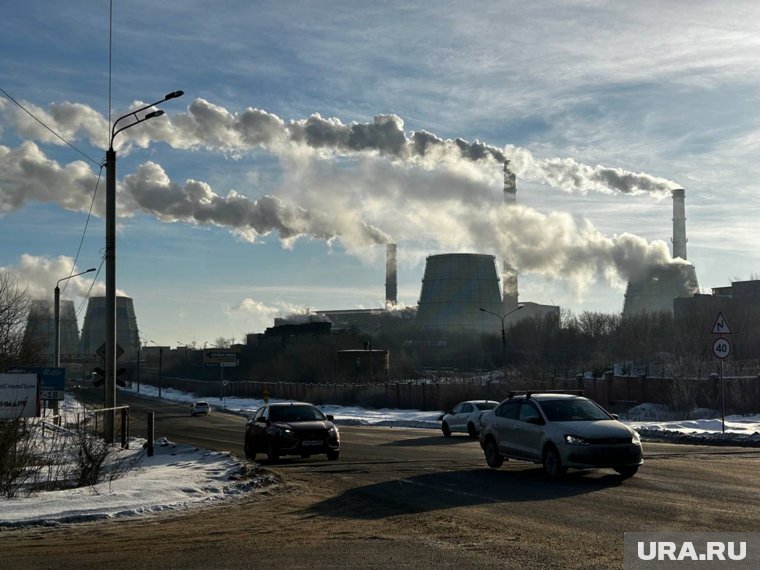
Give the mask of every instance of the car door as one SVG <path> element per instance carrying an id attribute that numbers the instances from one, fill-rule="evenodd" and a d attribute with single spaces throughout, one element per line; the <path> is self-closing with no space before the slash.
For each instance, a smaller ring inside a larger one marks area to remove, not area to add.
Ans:
<path id="1" fill-rule="evenodd" d="M 456 431 L 462 432 L 467 430 L 467 422 L 471 413 L 473 412 L 474 406 L 470 403 L 461 403 L 459 412 L 456 415 Z"/>
<path id="2" fill-rule="evenodd" d="M 269 408 L 265 406 L 256 411 L 250 427 L 251 439 L 251 443 L 254 451 L 257 452 L 265 451 L 267 448 L 267 421 Z"/>
<path id="3" fill-rule="evenodd" d="M 492 432 L 496 439 L 499 452 L 504 455 L 512 455 L 515 453 L 514 436 L 514 430 L 518 415 L 520 402 L 517 400 L 509 400 L 504 402 L 494 410 L 492 428 Z"/>
<path id="4" fill-rule="evenodd" d="M 514 425 L 513 438 L 516 453 L 521 456 L 534 460 L 540 459 L 544 428 L 544 421 L 538 409 L 534 403 L 527 400 L 521 402 L 518 414 L 517 420 Z"/>

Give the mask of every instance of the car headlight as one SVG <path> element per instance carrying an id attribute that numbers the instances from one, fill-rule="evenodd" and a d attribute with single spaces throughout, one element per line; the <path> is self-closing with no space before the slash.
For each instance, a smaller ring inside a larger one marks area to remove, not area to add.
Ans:
<path id="1" fill-rule="evenodd" d="M 641 441 L 639 433 L 635 430 L 632 429 L 632 443 L 637 445 L 641 445 Z"/>
<path id="2" fill-rule="evenodd" d="M 336 427 L 333 426 L 329 428 L 327 432 L 328 436 L 334 436 L 338 434 L 338 431 Z"/>
<path id="3" fill-rule="evenodd" d="M 276 434 L 279 436 L 287 437 L 291 437 L 294 436 L 294 431 L 290 429 L 281 427 L 277 429 Z"/>
<path id="4" fill-rule="evenodd" d="M 567 434 L 569 435 L 565 435 L 565 442 L 570 445 L 576 445 L 587 446 L 591 444 L 585 439 L 581 437 L 573 435 Z"/>

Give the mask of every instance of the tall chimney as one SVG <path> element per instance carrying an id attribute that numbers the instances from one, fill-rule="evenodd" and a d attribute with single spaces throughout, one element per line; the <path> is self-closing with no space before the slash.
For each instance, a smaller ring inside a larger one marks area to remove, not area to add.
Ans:
<path id="1" fill-rule="evenodd" d="M 396 261 L 397 245 L 394 243 L 388 243 L 386 246 L 386 281 L 385 285 L 386 291 L 386 308 L 391 308 L 397 306 L 397 259 Z"/>
<path id="2" fill-rule="evenodd" d="M 502 272 L 502 302 L 505 307 L 512 307 L 517 305 L 518 301 L 518 272 L 504 260 Z M 504 160 L 504 198 L 507 205 L 516 205 L 516 176 L 509 168 L 509 160 Z"/>
<path id="3" fill-rule="evenodd" d="M 505 159 L 503 167 L 504 169 L 504 197 L 506 203 L 511 204 L 516 202 L 516 176 L 509 168 L 509 160 Z"/>
<path id="4" fill-rule="evenodd" d="M 685 205 L 685 189 L 672 189 L 673 207 L 673 235 L 672 240 L 673 248 L 673 258 L 679 257 L 684 260 L 687 260 L 687 247 Z"/>

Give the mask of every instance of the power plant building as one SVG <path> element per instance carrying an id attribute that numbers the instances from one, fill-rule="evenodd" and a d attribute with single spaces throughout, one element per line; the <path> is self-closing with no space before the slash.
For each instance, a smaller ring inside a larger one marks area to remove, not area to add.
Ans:
<path id="1" fill-rule="evenodd" d="M 673 253 L 674 263 L 652 267 L 644 276 L 629 281 L 624 301 L 623 316 L 631 316 L 639 314 L 665 311 L 673 313 L 675 300 L 684 297 L 692 297 L 700 291 L 694 266 L 687 263 L 685 201 L 685 189 L 676 189 L 672 191 L 673 205 Z"/>

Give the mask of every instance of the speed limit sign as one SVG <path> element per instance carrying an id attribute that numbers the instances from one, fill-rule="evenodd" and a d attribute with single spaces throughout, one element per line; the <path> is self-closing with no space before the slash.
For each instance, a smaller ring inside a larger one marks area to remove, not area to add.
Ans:
<path id="1" fill-rule="evenodd" d="M 731 345 L 729 340 L 721 337 L 715 340 L 713 344 L 713 352 L 715 356 L 721 359 L 725 359 L 730 355 L 731 351 Z"/>

